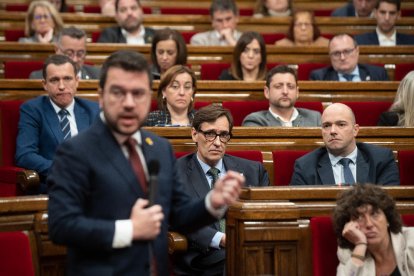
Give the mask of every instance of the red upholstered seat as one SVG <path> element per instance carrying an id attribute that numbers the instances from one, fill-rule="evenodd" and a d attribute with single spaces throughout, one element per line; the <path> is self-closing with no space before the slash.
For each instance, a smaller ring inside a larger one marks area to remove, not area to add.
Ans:
<path id="1" fill-rule="evenodd" d="M 314 10 L 314 16 L 331 16 L 331 14 L 333 11 L 333 9 L 321 9 L 323 8 Z"/>
<path id="2" fill-rule="evenodd" d="M 300 108 L 304 108 L 312 110 L 317 111 L 320 113 L 324 112 L 323 111 L 323 106 L 322 102 L 296 102 L 295 105 L 295 107 Z"/>
<path id="3" fill-rule="evenodd" d="M 356 119 L 356 123 L 362 126 L 376 126 L 378 122 L 380 114 L 388 110 L 393 102 L 342 102 L 349 106 L 353 111 L 355 115 Z"/>
<path id="4" fill-rule="evenodd" d="M 286 37 L 286 34 L 282 33 L 261 33 L 265 42 L 265 44 L 269 44 L 273 45 L 276 41 L 280 40 Z"/>
<path id="5" fill-rule="evenodd" d="M 28 10 L 29 4 L 27 3 L 9 3 L 7 5 L 6 3 L 5 9 L 6 11 L 21 12 L 26 12 Z"/>
<path id="6" fill-rule="evenodd" d="M 181 15 L 179 14 L 186 15 L 209 15 L 209 9 L 207 8 L 200 8 L 182 7 L 161 7 L 160 9 L 160 13 L 163 14 L 168 14 Z"/>
<path id="7" fill-rule="evenodd" d="M 83 5 L 83 12 L 86 13 L 101 13 L 101 9 L 99 5 Z M 144 14 L 150 14 L 152 13 L 152 9 L 149 7 L 142 7 Z"/>
<path id="8" fill-rule="evenodd" d="M 4 30 L 5 41 L 9 41 L 7 42 L 14 41 L 18 41 L 20 37 L 25 37 L 24 30 L 22 29 L 6 29 L 8 30 Z"/>
<path id="9" fill-rule="evenodd" d="M 29 240 L 26 234 L 22 232 L 0 232 L 0 275 L 5 275 L 35 276 L 30 245 Z"/>
<path id="10" fill-rule="evenodd" d="M 406 226 L 410 226 L 410 227 L 414 226 L 414 214 L 405 214 L 403 215 L 402 216 L 402 220 L 404 225 Z"/>
<path id="11" fill-rule="evenodd" d="M 5 61 L 4 64 L 4 77 L 8 79 L 28 79 L 30 75 L 31 72 L 42 69 L 44 61 Z"/>
<path id="12" fill-rule="evenodd" d="M 401 150 L 399 151 L 398 152 L 398 161 L 400 177 L 400 185 L 413 185 L 414 181 L 414 172 L 413 168 L 414 160 L 414 150 Z"/>
<path id="13" fill-rule="evenodd" d="M 191 40 L 192 36 L 193 36 L 198 32 L 194 31 L 189 31 L 187 32 L 181 32 L 182 37 L 183 35 L 184 41 L 187 43 L 185 44 L 189 44 Z"/>
<path id="14" fill-rule="evenodd" d="M 273 162 L 274 176 L 274 186 L 284 186 L 289 185 L 293 174 L 294 168 L 294 164 L 297 159 L 309 152 L 310 151 L 304 150 L 273 150 L 272 153 Z"/>
<path id="15" fill-rule="evenodd" d="M 414 63 L 404 63 L 400 64 L 396 64 L 395 66 L 395 70 L 394 79 L 396 81 L 401 81 L 406 75 L 408 73 L 413 70 L 414 70 Z"/>
<path id="16" fill-rule="evenodd" d="M 205 63 L 200 66 L 200 74 L 201 80 L 218 80 L 219 77 L 222 71 L 229 68 L 231 64 L 227 63 Z"/>
<path id="17" fill-rule="evenodd" d="M 298 65 L 298 80 L 309 80 L 309 78 L 311 71 L 322 68 L 327 66 L 327 64 L 319 63 L 303 63 Z"/>

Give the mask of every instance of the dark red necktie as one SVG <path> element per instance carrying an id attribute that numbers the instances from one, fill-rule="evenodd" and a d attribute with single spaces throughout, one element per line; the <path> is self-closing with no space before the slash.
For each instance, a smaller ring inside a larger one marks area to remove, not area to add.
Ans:
<path id="1" fill-rule="evenodd" d="M 128 150 L 130 162 L 135 174 L 144 193 L 147 193 L 147 182 L 144 170 L 142 164 L 141 160 L 136 149 L 137 142 L 134 138 L 130 137 L 125 143 L 126 146 Z"/>

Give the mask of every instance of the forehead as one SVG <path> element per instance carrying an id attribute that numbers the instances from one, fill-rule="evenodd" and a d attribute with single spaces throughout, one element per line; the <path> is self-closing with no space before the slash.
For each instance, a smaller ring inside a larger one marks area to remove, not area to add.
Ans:
<path id="1" fill-rule="evenodd" d="M 295 21 L 308 22 L 312 21 L 311 20 L 311 15 L 307 12 L 300 12 L 298 13 L 297 13 L 295 17 Z"/>
<path id="2" fill-rule="evenodd" d="M 352 122 L 352 115 L 350 111 L 346 108 L 341 106 L 332 106 L 326 108 L 322 115 L 322 122 L 330 122 L 341 121 Z"/>
<path id="3" fill-rule="evenodd" d="M 229 122 L 226 116 L 222 116 L 218 118 L 217 119 L 217 120 L 213 122 L 204 122 L 200 124 L 200 126 L 204 131 L 207 130 L 215 129 L 220 130 L 229 131 Z"/>
<path id="4" fill-rule="evenodd" d="M 275 74 L 274 74 L 271 80 L 271 84 L 284 83 L 296 83 L 295 79 L 293 75 L 289 73 L 277 73 Z"/>
<path id="5" fill-rule="evenodd" d="M 48 9 L 46 7 L 42 6 L 36 6 L 34 10 L 34 14 L 40 14 L 49 13 Z"/>
<path id="6" fill-rule="evenodd" d="M 230 10 L 222 10 L 224 11 L 218 10 L 220 11 L 215 11 L 213 14 L 213 20 L 220 19 L 224 19 L 230 17 L 235 17 L 235 14 Z"/>
<path id="7" fill-rule="evenodd" d="M 143 89 L 150 89 L 150 84 L 148 72 L 144 71 L 143 72 L 127 71 L 121 68 L 113 67 L 108 69 L 106 82 L 105 87 L 117 86 L 121 87 L 126 90 Z"/>
<path id="8" fill-rule="evenodd" d="M 68 48 L 73 47 L 81 47 L 86 48 L 86 38 L 84 37 L 80 39 L 73 38 L 69 36 L 65 35 L 63 36 L 62 37 L 60 43 L 62 47 Z"/>
<path id="9" fill-rule="evenodd" d="M 184 82 L 188 82 L 188 81 L 192 82 L 192 78 L 191 77 L 188 73 L 184 72 L 184 73 L 177 74 L 172 80 L 173 81 Z"/>
<path id="10" fill-rule="evenodd" d="M 258 41 L 256 40 L 258 39 L 253 39 L 251 42 L 246 45 L 246 47 L 256 48 L 260 48 L 260 45 Z"/>
<path id="11" fill-rule="evenodd" d="M 167 39 L 169 40 L 162 40 L 158 42 L 156 46 L 158 48 L 156 49 L 161 48 L 175 49 L 177 48 L 176 45 L 175 41 L 171 39 Z"/>
<path id="12" fill-rule="evenodd" d="M 385 2 L 381 2 L 378 7 L 378 10 L 396 11 L 397 11 L 397 5 L 396 5 L 392 3 Z"/>
<path id="13" fill-rule="evenodd" d="M 47 74 L 49 77 L 53 75 L 58 75 L 60 74 L 65 75 L 70 74 L 74 75 L 74 69 L 71 63 L 65 63 L 63 64 L 58 65 L 54 64 L 49 64 L 46 69 Z"/>
<path id="14" fill-rule="evenodd" d="M 354 47 L 354 43 L 352 38 L 348 36 L 341 36 L 333 38 L 329 46 L 331 50 L 335 49 L 339 49 L 350 48 Z"/>
<path id="15" fill-rule="evenodd" d="M 135 5 L 139 5 L 138 4 L 136 0 L 119 0 L 118 4 L 118 8 L 123 7 Z"/>

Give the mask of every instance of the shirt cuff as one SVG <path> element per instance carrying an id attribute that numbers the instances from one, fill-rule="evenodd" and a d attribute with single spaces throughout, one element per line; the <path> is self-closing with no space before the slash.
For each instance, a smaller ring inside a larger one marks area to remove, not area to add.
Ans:
<path id="1" fill-rule="evenodd" d="M 213 208 L 211 204 L 211 199 L 210 201 L 212 191 L 211 191 L 206 195 L 205 200 L 205 205 L 207 210 L 212 216 L 217 218 L 218 219 L 222 218 L 227 210 L 228 206 L 226 205 L 221 207 L 217 209 Z"/>
<path id="2" fill-rule="evenodd" d="M 115 232 L 113 241 L 112 246 L 114 248 L 122 248 L 126 247 L 131 246 L 132 242 L 133 228 L 132 221 L 128 219 L 129 220 L 116 220 L 115 223 Z"/>
<path id="3" fill-rule="evenodd" d="M 218 249 L 222 248 L 220 247 L 220 243 L 222 238 L 225 234 L 221 232 L 217 232 L 214 236 L 210 244 L 210 247 Z"/>

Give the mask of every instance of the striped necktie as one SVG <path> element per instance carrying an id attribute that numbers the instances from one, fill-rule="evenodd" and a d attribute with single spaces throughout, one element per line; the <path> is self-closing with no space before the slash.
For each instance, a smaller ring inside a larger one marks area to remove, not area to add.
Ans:
<path id="1" fill-rule="evenodd" d="M 339 162 L 343 167 L 343 171 L 345 184 L 347 184 L 351 185 L 355 184 L 355 181 L 352 173 L 349 166 L 350 162 L 352 162 L 351 159 L 347 158 L 342 158 Z"/>
<path id="2" fill-rule="evenodd" d="M 220 170 L 214 167 L 211 167 L 206 173 L 212 177 L 211 185 L 211 189 L 215 188 L 214 187 L 215 182 L 218 180 L 219 176 Z M 221 232 L 225 233 L 226 225 L 226 223 L 225 218 L 223 218 L 219 220 L 219 224 L 220 232 Z"/>
<path id="3" fill-rule="evenodd" d="M 65 109 L 61 109 L 58 113 L 59 117 L 60 125 L 63 135 L 64 138 L 63 139 L 65 140 L 71 137 L 71 135 L 70 124 L 67 115 L 68 117 L 69 112 Z"/>

